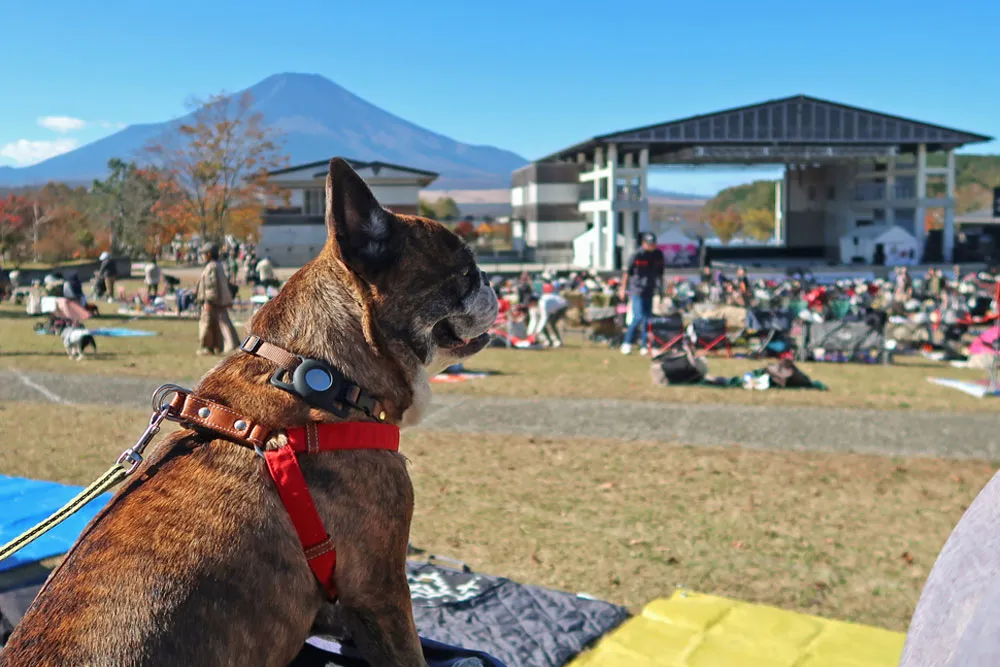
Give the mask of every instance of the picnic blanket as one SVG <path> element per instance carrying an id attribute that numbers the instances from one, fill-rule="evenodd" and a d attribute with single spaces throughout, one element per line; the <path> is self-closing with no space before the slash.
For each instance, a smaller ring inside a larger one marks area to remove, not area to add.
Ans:
<path id="1" fill-rule="evenodd" d="M 706 667 L 723 666 L 758 667 L 782 665 L 808 667 L 897 667 L 903 647 L 904 634 L 879 628 L 831 620 L 776 608 L 678 589 L 671 597 L 654 600 L 645 607 L 640 615 L 628 621 L 601 640 L 596 649 L 582 655 L 571 663 L 570 667 L 632 667 L 638 665 L 674 665 L 678 667 Z"/>
<path id="2" fill-rule="evenodd" d="M 0 516 L 0 544 L 5 544 L 53 513 L 79 492 L 82 488 L 51 482 L 0 475 L 0 504 L 4 509 Z M 17 553 L 0 562 L 0 572 L 66 553 L 75 541 L 80 532 L 111 498 L 112 493 L 105 493 L 85 506 L 76 513 Z"/>
<path id="3" fill-rule="evenodd" d="M 561 667 L 587 646 L 630 616 L 625 608 L 582 595 L 524 585 L 502 577 L 473 573 L 468 567 L 448 568 L 432 562 L 407 562 L 407 575 L 413 599 L 414 615 L 429 661 L 434 665 L 457 665 L 460 658 L 477 659 L 486 667 Z M 0 501 L 6 510 L 0 515 L 0 543 L 4 543 L 48 516 L 81 490 L 77 487 L 29 479 L 0 476 Z M 0 563 L 0 572 L 66 553 L 87 524 L 111 498 L 111 493 L 102 495 L 53 530 L 12 557 Z M 19 621 L 42 584 L 35 580 L 0 593 L 0 644 Z M 321 638 L 327 643 L 304 648 L 296 667 L 339 665 L 364 666 L 348 646 L 341 652 L 329 638 Z"/>

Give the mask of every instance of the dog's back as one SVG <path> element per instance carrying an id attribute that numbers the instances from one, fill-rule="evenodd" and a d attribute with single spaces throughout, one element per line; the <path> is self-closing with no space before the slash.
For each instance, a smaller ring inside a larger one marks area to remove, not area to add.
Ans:
<path id="1" fill-rule="evenodd" d="M 288 663 L 302 646 L 327 599 L 303 552 L 301 542 L 260 455 L 238 442 L 188 428 L 158 448 L 86 530 L 13 633 L 0 660 L 0 667 L 83 665 L 134 667 L 149 665 L 279 667 Z M 286 351 L 329 364 L 384 406 L 378 419 L 397 425 L 414 422 L 430 396 L 428 371 L 463 360 L 487 346 L 498 303 L 471 251 L 456 235 L 432 220 L 394 214 L 380 206 L 362 179 L 342 160 L 333 161 L 327 183 L 328 242 L 319 256 L 290 278 L 278 295 L 253 316 L 248 332 Z M 339 610 L 369 664 L 425 666 L 414 622 L 405 565 L 414 498 L 404 459 L 398 452 L 358 449 L 303 456 L 299 464 L 317 513 L 336 549 L 335 583 Z M 279 434 L 291 427 L 339 421 L 345 417 L 271 385 L 276 362 L 247 353 L 227 357 L 200 382 L 194 393 Z M 283 447 L 278 434 L 263 449 Z M 363 413 L 346 417 L 353 421 L 367 419 Z"/>

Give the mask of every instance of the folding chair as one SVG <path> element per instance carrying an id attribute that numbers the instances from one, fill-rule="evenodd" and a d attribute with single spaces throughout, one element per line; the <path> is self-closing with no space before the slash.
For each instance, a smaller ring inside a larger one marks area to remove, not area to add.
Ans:
<path id="1" fill-rule="evenodd" d="M 850 301 L 845 299 L 835 299 L 830 304 L 830 312 L 832 319 L 841 320 L 845 319 L 850 312 L 852 307 Z"/>
<path id="2" fill-rule="evenodd" d="M 783 343 L 788 346 L 792 345 L 787 336 L 793 325 L 795 314 L 787 310 L 748 309 L 747 313 L 745 331 L 752 332 L 752 336 L 758 340 L 758 347 L 750 352 L 750 358 L 761 358 L 772 343 L 778 344 Z"/>
<path id="3" fill-rule="evenodd" d="M 655 358 L 683 343 L 685 336 L 685 328 L 682 315 L 678 314 L 650 317 L 647 321 L 647 346 L 651 358 Z"/>
<path id="4" fill-rule="evenodd" d="M 692 324 L 693 333 L 692 338 L 696 350 L 711 351 L 720 345 L 725 347 L 727 356 L 731 358 L 731 343 L 728 337 L 725 318 L 695 319 Z"/>
<path id="5" fill-rule="evenodd" d="M 788 305 L 788 310 L 796 317 L 803 311 L 808 309 L 808 302 L 803 299 L 791 299 Z"/>

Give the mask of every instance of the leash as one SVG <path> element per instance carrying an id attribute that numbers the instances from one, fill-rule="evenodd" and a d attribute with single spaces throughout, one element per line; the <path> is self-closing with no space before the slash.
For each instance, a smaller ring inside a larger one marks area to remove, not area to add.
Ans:
<path id="1" fill-rule="evenodd" d="M 171 414 L 172 406 L 163 400 L 172 393 L 187 391 L 175 385 L 163 385 L 156 390 L 153 395 L 154 412 L 146 429 L 134 445 L 123 452 L 112 466 L 96 480 L 50 516 L 6 544 L 0 547 L 0 561 L 4 560 L 53 529 L 97 497 L 123 481 L 135 471 L 143 461 L 143 452 L 160 430 L 163 421 L 169 419 L 174 420 Z"/>
<path id="2" fill-rule="evenodd" d="M 271 379 L 272 385 L 296 395 L 312 404 L 345 417 L 351 408 L 360 410 L 376 421 L 364 422 L 313 423 L 286 429 L 287 444 L 271 450 L 263 450 L 273 430 L 218 403 L 197 396 L 182 387 L 170 384 L 159 387 L 152 396 L 153 413 L 146 429 L 134 445 L 123 452 L 107 472 L 49 517 L 0 548 L 0 562 L 39 538 L 97 497 L 134 473 L 143 462 L 143 452 L 160 430 L 162 422 L 170 420 L 192 429 L 201 429 L 251 449 L 264 459 L 270 477 L 293 525 L 309 567 L 329 599 L 336 600 L 337 594 L 333 576 L 336 564 L 336 549 L 316 508 L 298 462 L 298 455 L 350 450 L 373 450 L 398 451 L 400 431 L 397 426 L 384 423 L 386 412 L 381 401 L 369 394 L 324 362 L 296 355 L 251 335 L 242 345 L 243 352 L 275 362 L 277 369 Z M 292 383 L 283 382 L 279 377 L 287 372 L 293 375 Z"/>

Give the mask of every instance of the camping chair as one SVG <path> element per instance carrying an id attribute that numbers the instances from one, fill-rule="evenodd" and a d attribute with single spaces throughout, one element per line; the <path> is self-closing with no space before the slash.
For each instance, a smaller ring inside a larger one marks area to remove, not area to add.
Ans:
<path id="1" fill-rule="evenodd" d="M 647 321 L 647 343 L 650 357 L 655 358 L 683 343 L 685 336 L 685 329 L 682 315 L 678 314 L 650 317 Z"/>
<path id="2" fill-rule="evenodd" d="M 829 305 L 831 318 L 837 320 L 843 320 L 851 313 L 851 304 L 849 300 L 845 299 L 834 299 Z"/>
<path id="3" fill-rule="evenodd" d="M 692 339 L 696 350 L 711 351 L 720 345 L 725 347 L 727 356 L 731 358 L 731 343 L 727 335 L 726 319 L 722 318 L 705 318 L 694 320 L 692 324 L 693 335 Z"/>
<path id="4" fill-rule="evenodd" d="M 796 317 L 803 311 L 808 309 L 808 303 L 803 299 L 793 299 L 789 301 L 788 310 Z"/>
<path id="5" fill-rule="evenodd" d="M 793 311 L 781 310 L 749 309 L 746 317 L 745 331 L 751 332 L 753 337 L 758 339 L 758 347 L 750 353 L 751 358 L 760 358 L 768 350 L 768 346 L 780 347 L 781 343 L 788 347 L 793 344 L 787 339 L 795 318 Z"/>

